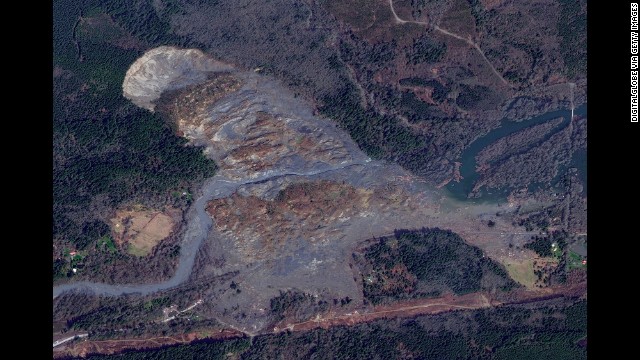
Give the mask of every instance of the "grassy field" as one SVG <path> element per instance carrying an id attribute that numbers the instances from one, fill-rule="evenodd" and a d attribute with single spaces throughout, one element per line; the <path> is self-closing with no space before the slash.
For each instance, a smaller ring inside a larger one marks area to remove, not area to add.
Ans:
<path id="1" fill-rule="evenodd" d="M 533 271 L 534 271 L 533 264 L 533 260 L 525 260 L 521 261 L 506 259 L 504 263 L 510 277 L 519 283 L 529 288 L 534 288 L 536 280 L 536 276 Z"/>
<path id="2" fill-rule="evenodd" d="M 128 253 L 135 256 L 147 256 L 159 242 L 170 235 L 174 226 L 173 218 L 162 212 L 139 208 L 130 210 L 120 210 L 116 212 L 116 217 L 111 220 L 111 228 L 116 236 L 116 241 L 121 244 L 127 243 L 126 248 Z"/>
<path id="3" fill-rule="evenodd" d="M 567 270 L 578 269 L 586 269 L 587 267 L 587 263 L 583 264 L 583 260 L 586 261 L 586 259 L 578 254 L 574 252 L 570 251 L 568 254 L 567 259 Z"/>

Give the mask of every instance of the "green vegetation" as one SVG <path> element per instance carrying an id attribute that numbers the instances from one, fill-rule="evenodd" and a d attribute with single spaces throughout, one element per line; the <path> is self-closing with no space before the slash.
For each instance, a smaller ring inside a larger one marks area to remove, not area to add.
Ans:
<path id="1" fill-rule="evenodd" d="M 527 231 L 533 231 L 534 229 L 538 229 L 544 232 L 546 232 L 550 224 L 549 219 L 559 214 L 554 213 L 554 209 L 550 208 L 545 211 L 543 211 L 528 215 L 527 217 L 520 220 L 519 222 L 519 226 L 524 226 Z"/>
<path id="2" fill-rule="evenodd" d="M 87 293 L 78 292 L 66 293 L 54 299 L 53 308 L 53 322 L 64 322 L 66 330 L 74 329 L 89 332 L 92 338 L 102 338 L 156 336 L 178 334 L 182 335 L 198 328 L 211 328 L 219 325 L 206 310 L 204 306 L 198 307 L 194 312 L 200 315 L 197 321 L 190 315 L 181 317 L 170 323 L 157 323 L 163 316 L 163 308 L 175 305 L 182 310 L 192 305 L 206 293 L 211 293 L 213 288 L 220 282 L 227 282 L 238 273 L 229 273 L 219 277 L 208 277 L 203 280 L 180 285 L 172 290 L 158 292 L 148 295 L 97 296 Z M 117 329 L 126 329 L 125 334 Z"/>
<path id="3" fill-rule="evenodd" d="M 534 288 L 536 284 L 536 280 L 541 278 L 543 274 L 535 270 L 533 265 L 534 261 L 529 259 L 525 260 L 519 261 L 508 259 L 504 262 L 510 277 L 519 283 L 529 288 Z"/>
<path id="4" fill-rule="evenodd" d="M 587 5 L 585 0 L 560 0 L 560 15 L 558 18 L 558 33 L 561 39 L 561 42 L 559 47 L 564 61 L 566 74 L 571 78 L 575 78 L 578 76 L 586 76 L 587 66 L 587 41 L 586 37 L 587 31 L 587 16 L 586 11 Z"/>
<path id="5" fill-rule="evenodd" d="M 362 268 L 364 297 L 375 304 L 394 299 L 419 298 L 438 296 L 447 290 L 460 295 L 481 290 L 489 290 L 493 288 L 508 289 L 515 287 L 516 283 L 509 279 L 506 270 L 500 265 L 482 254 L 481 250 L 467 244 L 456 234 L 448 230 L 422 228 L 416 231 L 402 230 L 396 231 L 394 238 L 382 238 L 366 249 L 361 259 L 356 253 L 354 257 Z"/>
<path id="6" fill-rule="evenodd" d="M 485 21 L 485 9 L 480 0 L 467 0 L 468 3 L 470 8 L 471 13 L 475 21 L 476 26 L 480 27 L 484 25 Z"/>
<path id="7" fill-rule="evenodd" d="M 201 149 L 185 146 L 186 140 L 175 135 L 165 121 L 157 115 L 136 107 L 122 96 L 122 83 L 129 65 L 143 53 L 138 47 L 160 44 L 180 44 L 179 39 L 169 33 L 168 25 L 160 20 L 150 2 L 111 1 L 84 1 L 60 0 L 53 3 L 54 19 L 53 35 L 54 79 L 53 127 L 53 235 L 54 243 L 88 251 L 87 266 L 96 266 L 94 274 L 100 274 L 99 263 L 109 261 L 105 256 L 92 256 L 101 251 L 116 256 L 117 248 L 109 236 L 109 226 L 101 220 L 123 202 L 134 201 L 156 205 L 186 206 L 190 198 L 172 199 L 168 196 L 172 190 L 188 188 L 214 174 L 216 164 L 203 156 Z M 53 262 L 54 280 L 70 275 L 70 264 L 60 259 Z M 125 254 L 120 254 L 121 261 L 134 261 Z M 121 46 L 124 40 L 133 46 Z"/>
<path id="8" fill-rule="evenodd" d="M 52 268 L 53 278 L 54 282 L 57 279 L 67 276 L 67 273 L 70 272 L 70 267 L 67 263 L 64 258 L 58 258 L 53 261 Z"/>
<path id="9" fill-rule="evenodd" d="M 233 339 L 223 341 L 216 341 L 206 340 L 183 346 L 177 346 L 141 352 L 129 351 L 119 355 L 108 355 L 90 356 L 89 358 L 94 360 L 107 359 L 138 360 L 169 360 L 178 359 L 201 360 L 217 360 L 228 359 L 232 356 L 246 352 L 251 345 L 251 341 L 247 338 Z"/>
<path id="10" fill-rule="evenodd" d="M 285 316 L 291 317 L 301 321 L 306 320 L 315 314 L 323 312 L 329 309 L 329 303 L 326 301 L 316 299 L 313 295 L 304 293 L 297 291 L 287 290 L 276 297 L 271 299 L 270 304 L 270 311 L 276 316 L 276 320 L 280 320 L 285 318 Z"/>
<path id="11" fill-rule="evenodd" d="M 410 78 L 404 78 L 400 80 L 399 79 L 399 84 L 403 86 L 422 86 L 420 87 L 428 86 L 432 82 L 436 82 L 433 80 L 428 80 L 418 77 L 414 77 Z"/>
<path id="12" fill-rule="evenodd" d="M 551 246 L 551 252 L 553 257 L 557 259 L 558 259 L 562 256 L 563 252 L 561 248 L 559 247 L 557 243 L 553 242 Z"/>
<path id="13" fill-rule="evenodd" d="M 524 245 L 525 248 L 535 251 L 540 257 L 560 257 L 567 244 L 567 233 L 563 231 L 555 231 L 547 236 L 533 236 L 532 241 Z"/>
<path id="14" fill-rule="evenodd" d="M 109 252 L 114 253 L 118 250 L 117 249 L 114 243 L 112 238 L 108 235 L 106 235 L 101 238 L 97 241 L 96 247 L 100 249 L 103 249 Z"/>
<path id="15" fill-rule="evenodd" d="M 502 97 L 492 89 L 488 87 L 480 85 L 476 86 L 469 86 L 461 83 L 460 88 L 460 92 L 456 100 L 457 105 L 466 110 L 486 110 L 495 109 L 502 101 Z"/>
<path id="16" fill-rule="evenodd" d="M 580 255 L 575 253 L 575 252 L 570 251 L 568 254 L 567 266 L 567 270 L 578 269 L 585 269 L 587 268 L 587 264 L 582 262 L 586 259 Z"/>
<path id="17" fill-rule="evenodd" d="M 344 87 L 337 95 L 324 98 L 324 105 L 319 109 L 324 115 L 337 121 L 343 129 L 347 131 L 360 147 L 364 151 L 373 158 L 397 159 L 400 164 L 411 168 L 411 164 L 418 163 L 422 150 L 426 145 L 422 138 L 414 134 L 409 129 L 399 124 L 391 115 L 381 115 L 370 109 L 366 110 L 361 107 L 357 91 L 353 85 L 349 84 Z"/>
<path id="18" fill-rule="evenodd" d="M 138 359 L 219 359 L 226 355 L 248 360 L 253 359 L 295 358 L 350 359 L 504 359 L 522 360 L 527 359 L 586 359 L 586 349 L 578 345 L 578 341 L 586 336 L 586 316 L 587 304 L 584 300 L 565 307 L 545 307 L 532 309 L 516 307 L 506 307 L 424 316 L 395 321 L 381 320 L 347 327 L 343 326 L 308 331 L 257 336 L 250 341 L 244 338 L 221 341 L 201 341 L 196 343 L 140 352 L 130 352 L 118 355 L 98 356 L 87 356 L 90 360 L 109 359 L 129 360 Z"/>
<path id="19" fill-rule="evenodd" d="M 412 64 L 415 65 L 423 63 L 436 63 L 442 60 L 447 50 L 446 44 L 443 42 L 438 42 L 427 36 L 424 36 L 415 40 L 412 46 L 406 54 L 408 60 L 408 64 Z"/>
<path id="20" fill-rule="evenodd" d="M 103 301 L 104 305 L 100 307 L 98 311 L 94 311 L 78 315 L 68 320 L 67 325 L 70 329 L 80 330 L 95 331 L 104 330 L 109 328 L 112 322 L 116 322 L 123 326 L 132 326 L 142 321 L 151 321 L 161 317 L 162 313 L 161 311 L 163 306 L 170 306 L 166 297 L 145 302 L 139 301 L 132 303 L 127 302 L 126 299 L 122 299 L 114 301 Z"/>

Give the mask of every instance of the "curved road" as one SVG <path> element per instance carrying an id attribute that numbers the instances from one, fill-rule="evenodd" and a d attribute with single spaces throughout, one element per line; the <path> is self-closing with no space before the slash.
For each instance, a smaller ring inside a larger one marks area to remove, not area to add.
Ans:
<path id="1" fill-rule="evenodd" d="M 433 25 L 432 28 L 437 31 L 441 33 L 455 38 L 464 41 L 471 46 L 475 48 L 489 66 L 493 73 L 500 78 L 500 79 L 506 86 L 512 87 L 502 76 L 495 68 L 492 64 L 486 57 L 484 53 L 481 49 L 477 43 L 473 42 L 470 38 L 466 38 L 451 32 L 436 25 Z M 396 22 L 401 23 L 413 23 L 428 26 L 430 26 L 430 24 L 426 22 L 416 21 L 412 21 L 404 20 L 399 17 L 395 11 L 393 4 L 393 0 L 389 0 L 391 10 Z"/>

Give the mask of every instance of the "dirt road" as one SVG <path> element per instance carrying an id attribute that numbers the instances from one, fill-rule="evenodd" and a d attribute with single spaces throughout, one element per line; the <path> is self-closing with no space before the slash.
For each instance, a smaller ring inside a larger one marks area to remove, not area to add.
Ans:
<path id="1" fill-rule="evenodd" d="M 274 328 L 274 334 L 285 330 L 296 331 L 306 331 L 311 329 L 320 327 L 326 329 L 332 326 L 345 325 L 351 325 L 383 318 L 396 317 L 405 317 L 428 314 L 434 314 L 446 311 L 461 309 L 477 309 L 493 306 L 485 293 L 474 293 L 461 296 L 455 296 L 451 295 L 439 298 L 404 301 L 391 305 L 377 306 L 370 312 L 356 311 L 340 315 L 336 314 L 327 314 L 324 318 L 320 316 L 304 322 L 288 324 L 282 324 Z"/>
<path id="2" fill-rule="evenodd" d="M 486 57 L 484 53 L 478 44 L 474 42 L 469 38 L 466 38 L 442 28 L 435 24 L 431 25 L 427 22 L 415 21 L 404 20 L 399 17 L 395 11 L 393 4 L 393 0 L 389 0 L 390 7 L 393 15 L 397 23 L 411 23 L 428 26 L 441 33 L 455 38 L 461 40 L 465 42 L 477 50 L 484 60 L 488 65 L 494 74 L 507 86 L 512 87 L 502 76 L 495 68 L 492 64 Z"/>
<path id="3" fill-rule="evenodd" d="M 573 297 L 586 296 L 586 282 L 567 286 L 555 287 L 536 290 L 519 289 L 514 291 L 503 299 L 492 298 L 490 294 L 482 292 L 468 294 L 460 296 L 450 295 L 438 298 L 403 301 L 390 305 L 376 306 L 369 312 L 359 311 L 343 314 L 329 313 L 304 322 L 294 323 L 289 323 L 285 320 L 281 322 L 272 330 L 275 334 L 286 330 L 293 331 L 306 331 L 316 328 L 322 328 L 326 329 L 332 326 L 351 325 L 383 318 L 404 317 L 410 317 L 420 315 L 433 314 L 460 309 L 465 309 L 469 310 L 514 304 L 529 303 L 547 300 L 551 298 L 566 296 Z"/>
<path id="4" fill-rule="evenodd" d="M 586 296 L 587 282 L 541 289 L 535 291 L 524 289 L 515 290 L 500 299 L 494 298 L 489 294 L 483 292 L 468 294 L 460 296 L 448 295 L 438 298 L 403 301 L 390 305 L 375 306 L 369 312 L 365 309 L 348 313 L 330 313 L 319 315 L 315 318 L 307 321 L 296 323 L 290 323 L 285 320 L 277 324 L 273 330 L 261 334 L 276 334 L 286 331 L 307 331 L 317 328 L 327 329 L 333 326 L 349 326 L 384 318 L 407 317 L 430 314 L 434 314 L 461 309 L 471 310 L 499 306 L 539 302 L 562 296 L 575 297 Z M 166 336 L 134 339 L 100 340 L 96 341 L 88 340 L 54 352 L 55 357 L 71 354 L 80 355 L 89 353 L 112 354 L 128 349 L 138 349 L 183 344 L 203 339 L 227 339 L 248 336 L 252 337 L 258 334 L 244 332 L 233 329 L 213 329 L 199 334 L 193 333 L 180 336 Z M 74 338 L 76 336 L 60 341 L 59 345 Z"/>

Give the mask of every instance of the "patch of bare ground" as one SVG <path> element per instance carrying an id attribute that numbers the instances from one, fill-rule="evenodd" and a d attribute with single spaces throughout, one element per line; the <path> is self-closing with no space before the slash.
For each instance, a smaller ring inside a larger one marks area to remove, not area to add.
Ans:
<path id="1" fill-rule="evenodd" d="M 449 294 L 436 298 L 401 301 L 388 305 L 373 306 L 356 310 L 331 311 L 319 314 L 313 319 L 302 322 L 294 323 L 289 319 L 280 320 L 269 332 L 278 333 L 285 331 L 307 331 L 318 328 L 328 329 L 333 326 L 349 326 L 384 318 L 408 318 L 420 315 L 434 314 L 458 310 L 470 310 L 493 307 L 534 303 L 563 297 L 570 298 L 586 297 L 587 282 L 578 280 L 562 286 L 553 286 L 542 289 L 533 289 L 520 288 L 504 293 L 500 292 L 496 293 L 480 292 L 457 296 Z M 54 348 L 53 358 L 62 358 L 70 356 L 85 357 L 90 354 L 116 354 L 126 350 L 141 350 L 181 344 L 185 344 L 204 339 L 226 339 L 247 336 L 242 332 L 230 329 L 202 329 L 197 332 L 193 332 L 183 335 L 146 337 L 142 338 L 103 340 L 91 340 L 87 339 L 77 342 L 73 342 Z"/>
<path id="2" fill-rule="evenodd" d="M 208 80 L 203 83 L 188 86 L 179 90 L 167 91 L 163 93 L 157 103 L 157 110 L 168 115 L 181 131 L 188 127 L 199 127 L 206 118 L 206 110 L 224 96 L 239 89 L 242 84 L 240 80 L 228 73 L 219 72 L 208 74 Z"/>
<path id="3" fill-rule="evenodd" d="M 141 206 L 134 206 L 128 209 L 121 209 L 116 211 L 115 217 L 111 219 L 111 227 L 112 233 L 117 244 L 122 247 L 126 247 L 130 254 L 140 256 L 145 256 L 151 253 L 152 249 L 161 241 L 169 237 L 175 229 L 175 225 L 180 222 L 181 215 L 181 210 L 169 207 L 162 211 L 147 209 Z"/>
<path id="4" fill-rule="evenodd" d="M 424 26 L 409 22 L 397 22 L 387 0 L 348 0 L 344 1 L 336 0 L 330 0 L 327 5 L 328 10 L 340 21 L 347 24 L 352 29 L 354 33 L 371 43 L 377 43 L 395 40 L 400 45 L 408 44 L 415 38 L 419 37 L 424 31 Z M 407 12 L 404 6 L 399 11 L 403 14 Z"/>
<path id="5" fill-rule="evenodd" d="M 474 17 L 473 17 L 469 3 L 465 0 L 453 0 L 451 6 L 440 22 L 440 26 L 446 29 L 450 32 L 454 33 L 464 38 L 474 39 L 477 37 L 476 24 Z"/>
<path id="6" fill-rule="evenodd" d="M 418 315 L 433 314 L 458 309 L 474 309 L 492 306 L 485 294 L 481 293 L 474 293 L 461 296 L 449 295 L 437 298 L 404 301 L 395 303 L 391 305 L 376 306 L 368 309 L 355 310 L 347 313 L 330 313 L 318 315 L 314 319 L 298 323 L 289 323 L 286 319 L 276 324 L 273 330 L 277 333 L 284 330 L 297 331 L 307 331 L 316 328 L 322 328 L 326 329 L 332 326 L 351 325 L 383 318 L 406 317 L 410 317 Z"/>
<path id="7" fill-rule="evenodd" d="M 224 169 L 236 169 L 241 168 L 256 172 L 271 168 L 280 160 L 295 153 L 304 159 L 309 161 L 318 160 L 325 162 L 331 162 L 338 158 L 343 159 L 348 158 L 348 155 L 340 142 L 333 139 L 322 138 L 317 134 L 312 133 L 304 134 L 288 125 L 286 119 L 264 112 L 257 112 L 255 121 L 247 124 L 239 124 L 233 127 L 235 131 L 244 135 L 242 139 L 228 141 L 234 146 L 220 163 L 220 167 Z M 211 138 L 215 136 L 213 129 L 206 133 Z"/>
<path id="8" fill-rule="evenodd" d="M 243 196 L 237 193 L 226 199 L 217 199 L 208 203 L 207 211 L 213 219 L 218 231 L 231 234 L 236 238 L 238 249 L 250 258 L 261 258 L 273 256 L 273 252 L 286 246 L 288 241 L 299 238 L 303 238 L 312 243 L 321 242 L 326 239 L 325 227 L 330 224 L 345 222 L 364 213 L 375 209 L 379 211 L 384 208 L 396 210 L 410 205 L 409 196 L 398 187 L 390 187 L 371 190 L 358 188 L 342 183 L 322 180 L 318 181 L 292 184 L 282 190 L 274 200 L 265 200 L 255 196 Z"/>

